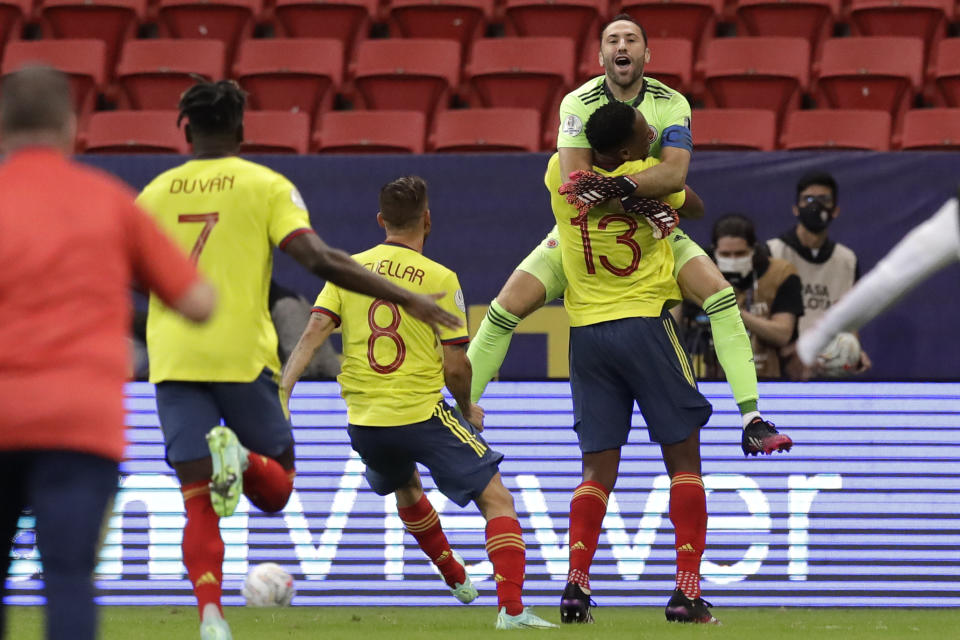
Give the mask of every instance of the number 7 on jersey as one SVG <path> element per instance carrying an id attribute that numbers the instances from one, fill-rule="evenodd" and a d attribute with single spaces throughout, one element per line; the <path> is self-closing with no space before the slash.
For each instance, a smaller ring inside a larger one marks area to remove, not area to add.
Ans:
<path id="1" fill-rule="evenodd" d="M 180 214 L 178 217 L 178 223 L 205 223 L 190 253 L 190 258 L 193 263 L 197 264 L 201 253 L 211 233 L 213 228 L 217 223 L 219 219 L 219 213 L 213 212 L 214 213 L 196 214 Z"/>

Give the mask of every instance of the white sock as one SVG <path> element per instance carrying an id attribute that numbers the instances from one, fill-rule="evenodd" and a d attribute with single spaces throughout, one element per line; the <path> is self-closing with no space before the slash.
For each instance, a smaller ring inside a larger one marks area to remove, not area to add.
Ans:
<path id="1" fill-rule="evenodd" d="M 753 411 L 742 415 L 743 426 L 744 428 L 755 418 L 759 418 L 763 416 L 757 411 Z"/>
<path id="2" fill-rule="evenodd" d="M 935 214 L 908 234 L 864 277 L 837 304 L 833 305 L 817 325 L 800 336 L 797 345 L 797 352 L 803 362 L 812 366 L 817 356 L 838 332 L 855 331 L 895 303 L 911 289 L 945 266 L 960 259 L 960 216 L 957 199 L 951 199 Z"/>
<path id="3" fill-rule="evenodd" d="M 213 603 L 207 603 L 204 607 L 201 616 L 202 621 L 206 622 L 217 619 L 222 619 L 223 617 L 218 607 Z"/>

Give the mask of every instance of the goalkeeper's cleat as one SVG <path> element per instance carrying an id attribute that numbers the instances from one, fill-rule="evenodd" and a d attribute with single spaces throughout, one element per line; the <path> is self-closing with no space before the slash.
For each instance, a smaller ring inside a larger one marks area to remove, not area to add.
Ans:
<path id="1" fill-rule="evenodd" d="M 452 587 L 448 587 L 452 595 L 460 602 L 464 604 L 469 604 L 478 597 L 478 591 L 474 586 L 470 577 L 466 570 L 466 567 L 462 556 L 454 550 L 452 554 L 455 561 L 463 567 L 465 576 L 465 581 L 463 584 L 457 583 Z"/>
<path id="2" fill-rule="evenodd" d="M 570 181 L 559 186 L 558 193 L 565 196 L 568 203 L 575 206 L 578 210 L 582 214 L 610 199 L 625 197 L 633 193 L 637 188 L 637 184 L 627 176 L 607 177 L 594 172 L 581 170 L 573 172 L 569 175 Z"/>
<path id="3" fill-rule="evenodd" d="M 228 623 L 222 618 L 211 618 L 201 623 L 200 630 L 200 634 L 201 640 L 232 640 L 232 636 Z"/>
<path id="4" fill-rule="evenodd" d="M 535 615 L 530 608 L 524 608 L 520 614 L 513 616 L 507 615 L 505 606 L 499 610 L 495 627 L 498 630 L 527 629 L 550 629 L 557 628 L 557 625 L 549 622 Z"/>
<path id="5" fill-rule="evenodd" d="M 621 199 L 622 206 L 626 212 L 635 214 L 640 216 L 651 226 L 654 239 L 661 240 L 670 235 L 679 223 L 679 214 L 667 204 L 659 200 L 642 197 L 626 197 Z"/>
<path id="6" fill-rule="evenodd" d="M 580 623 L 592 623 L 594 622 L 591 612 L 591 606 L 595 606 L 588 591 L 584 591 L 577 583 L 568 582 L 562 595 L 560 608 L 561 622 L 565 624 Z"/>
<path id="7" fill-rule="evenodd" d="M 701 598 L 690 599 L 685 596 L 682 590 L 678 588 L 673 593 L 665 609 L 665 614 L 667 621 L 672 622 L 719 625 L 721 623 L 709 612 L 712 605 Z"/>
<path id="8" fill-rule="evenodd" d="M 741 446 L 745 456 L 762 454 L 769 455 L 777 451 L 789 451 L 793 445 L 791 438 L 778 432 L 772 423 L 758 416 L 752 419 L 743 430 Z"/>
<path id="9" fill-rule="evenodd" d="M 210 483 L 211 501 L 214 510 L 220 517 L 227 517 L 233 514 L 236 508 L 243 491 L 242 480 L 245 457 L 242 448 L 236 436 L 232 430 L 224 426 L 219 426 L 212 428 L 206 437 L 212 460 L 213 470 Z"/>

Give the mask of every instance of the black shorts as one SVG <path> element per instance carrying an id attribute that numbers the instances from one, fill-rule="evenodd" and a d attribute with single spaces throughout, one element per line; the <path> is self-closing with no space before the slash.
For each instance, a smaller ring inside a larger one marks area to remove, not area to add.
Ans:
<path id="1" fill-rule="evenodd" d="M 666 311 L 661 317 L 635 317 L 570 328 L 570 374 L 576 431 L 582 452 L 589 453 L 622 447 L 627 443 L 635 400 L 647 424 L 650 440 L 664 445 L 681 442 L 706 423 L 712 412 L 712 407 L 697 389 L 688 355 L 677 338 L 676 324 Z"/>
<path id="2" fill-rule="evenodd" d="M 462 508 L 481 494 L 496 473 L 503 455 L 489 447 L 478 431 L 462 417 L 460 413 L 441 401 L 436 407 L 432 416 L 423 422 L 401 426 L 383 427 L 349 425 L 348 430 L 353 449 L 359 453 L 367 467 L 365 476 L 371 488 L 379 495 L 388 495 L 406 484 L 412 477 L 418 462 L 426 467 L 440 491 Z"/>

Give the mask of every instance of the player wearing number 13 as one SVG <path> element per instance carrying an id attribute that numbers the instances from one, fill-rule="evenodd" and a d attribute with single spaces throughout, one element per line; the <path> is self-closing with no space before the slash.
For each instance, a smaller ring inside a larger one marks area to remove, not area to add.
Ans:
<path id="1" fill-rule="evenodd" d="M 303 199 L 287 178 L 265 167 L 236 157 L 243 136 L 242 122 L 245 96 L 234 82 L 199 83 L 184 93 L 180 103 L 180 120 L 187 118 L 186 134 L 195 158 L 160 175 L 144 189 L 138 200 L 219 289 L 221 305 L 209 324 L 200 328 L 182 321 L 156 297 L 151 297 L 147 326 L 150 378 L 157 386 L 157 406 L 168 458 L 181 483 L 187 516 L 182 545 L 184 561 L 196 595 L 201 616 L 201 638 L 215 640 L 231 637 L 220 608 L 223 550 L 218 518 L 232 515 L 242 492 L 259 509 L 272 513 L 284 508 L 294 485 L 294 449 L 290 423 L 280 396 L 277 338 L 267 306 L 273 247 L 282 249 L 315 274 L 342 287 L 376 296 L 427 322 L 459 327 L 464 322 L 436 305 L 430 297 L 399 287 L 353 261 L 346 253 L 326 246 L 313 231 Z"/>

